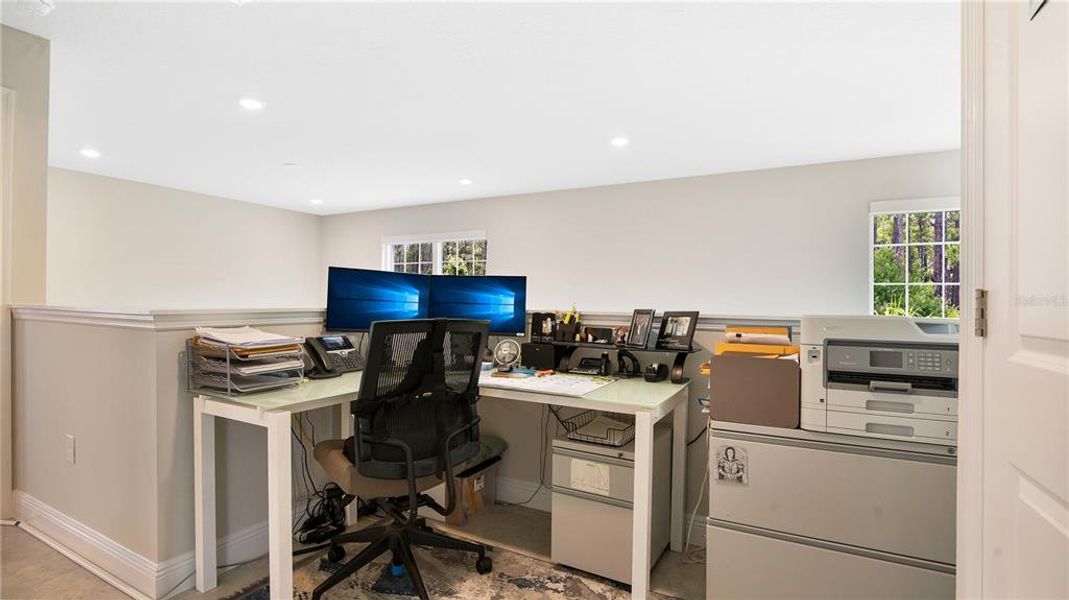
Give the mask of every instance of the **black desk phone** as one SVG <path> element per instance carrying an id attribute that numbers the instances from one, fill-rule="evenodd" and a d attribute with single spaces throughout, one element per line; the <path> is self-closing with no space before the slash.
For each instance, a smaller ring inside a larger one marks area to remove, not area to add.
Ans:
<path id="1" fill-rule="evenodd" d="M 307 338 L 304 345 L 306 353 L 312 362 L 313 366 L 306 374 L 310 379 L 321 379 L 339 376 L 343 373 L 357 371 L 364 369 L 366 362 L 359 350 L 354 346 L 349 338 L 343 335 L 330 335 L 324 336 Z"/>

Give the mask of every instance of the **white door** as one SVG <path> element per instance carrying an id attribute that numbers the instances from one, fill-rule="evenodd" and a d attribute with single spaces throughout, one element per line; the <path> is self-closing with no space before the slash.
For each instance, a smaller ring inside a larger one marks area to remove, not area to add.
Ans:
<path id="1" fill-rule="evenodd" d="M 1064 0 L 1051 0 L 1033 17 L 1029 1 L 986 3 L 984 19 L 984 161 L 983 166 L 984 284 L 989 290 L 989 326 L 983 354 L 983 451 L 982 586 L 984 598 L 1069 599 L 1069 255 L 1069 4 Z"/>

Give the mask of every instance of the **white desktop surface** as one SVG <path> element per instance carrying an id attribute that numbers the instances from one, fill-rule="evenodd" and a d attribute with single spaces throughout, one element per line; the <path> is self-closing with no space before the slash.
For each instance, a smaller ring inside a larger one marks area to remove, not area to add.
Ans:
<path id="1" fill-rule="evenodd" d="M 292 414 L 329 406 L 337 407 L 342 420 L 341 435 L 347 437 L 352 434 L 348 403 L 356 399 L 363 372 L 353 372 L 334 378 L 304 381 L 298 385 L 256 393 L 229 396 L 223 391 L 198 390 L 194 395 L 196 574 L 196 589 L 201 592 L 216 588 L 215 448 L 213 418 L 220 417 L 266 427 L 268 435 L 269 565 L 271 600 L 289 599 L 292 588 L 292 474 L 290 418 Z M 640 378 L 616 380 L 581 397 L 534 392 L 480 385 L 480 396 L 630 414 L 636 417 L 634 523 L 632 529 L 632 597 L 645 598 L 649 592 L 652 485 L 653 428 L 657 421 L 671 413 L 673 421 L 671 548 L 677 551 L 683 550 L 684 509 L 683 505 L 688 383 L 674 384 L 667 381 L 652 383 Z"/>

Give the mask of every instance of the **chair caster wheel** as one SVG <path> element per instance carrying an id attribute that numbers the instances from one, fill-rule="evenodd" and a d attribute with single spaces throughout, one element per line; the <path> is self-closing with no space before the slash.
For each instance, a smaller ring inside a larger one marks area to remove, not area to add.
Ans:
<path id="1" fill-rule="evenodd" d="M 490 573 L 493 569 L 493 566 L 491 558 L 487 556 L 483 556 L 476 560 L 476 572 L 482 575 Z"/>
<path id="2" fill-rule="evenodd" d="M 343 546 L 336 544 L 330 546 L 326 555 L 326 560 L 331 563 L 339 563 L 345 558 L 346 552 Z"/>

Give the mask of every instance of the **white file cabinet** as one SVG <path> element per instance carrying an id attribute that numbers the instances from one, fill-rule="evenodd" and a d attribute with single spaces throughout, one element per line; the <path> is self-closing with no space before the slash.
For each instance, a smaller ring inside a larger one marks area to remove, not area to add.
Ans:
<path id="1" fill-rule="evenodd" d="M 785 430 L 779 436 L 713 429 L 710 434 L 710 512 L 707 530 L 707 596 L 713 600 L 760 598 L 768 600 L 791 598 L 953 599 L 954 595 L 956 459 L 945 449 L 928 445 L 925 451 L 912 451 L 903 443 L 873 442 L 865 438 Z"/>
<path id="2" fill-rule="evenodd" d="M 621 582 L 631 583 L 631 568 L 632 510 L 634 461 L 633 444 L 618 448 L 569 440 L 556 439 L 553 444 L 553 474 L 551 552 L 553 561 Z M 652 524 L 650 556 L 652 566 L 668 546 L 670 529 L 671 447 L 671 426 L 657 425 L 654 438 Z"/>

